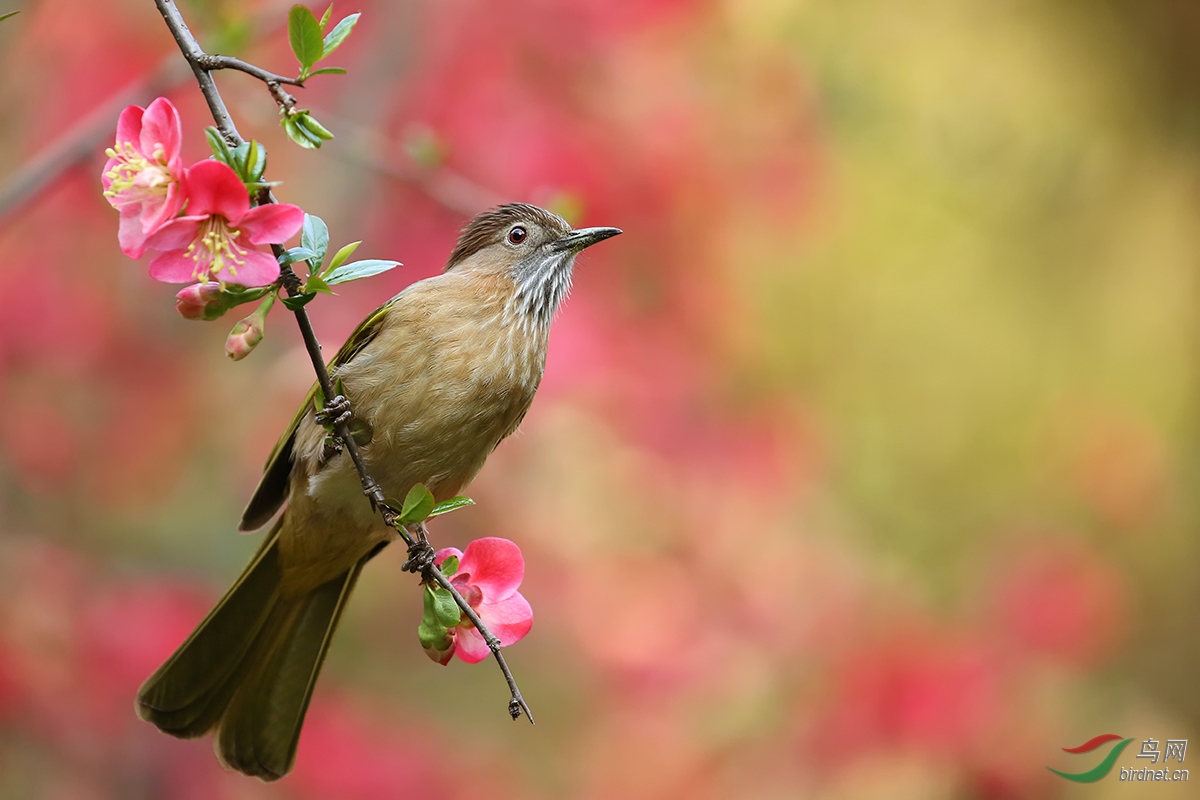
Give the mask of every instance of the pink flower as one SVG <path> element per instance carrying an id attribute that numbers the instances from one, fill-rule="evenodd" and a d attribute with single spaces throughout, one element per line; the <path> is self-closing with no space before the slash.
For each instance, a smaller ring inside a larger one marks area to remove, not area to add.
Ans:
<path id="1" fill-rule="evenodd" d="M 169 100 L 160 97 L 152 102 L 147 109 L 132 105 L 125 108 L 118 120 L 115 145 L 105 152 L 109 157 L 101 177 L 105 197 L 120 212 L 119 243 L 122 251 L 131 258 L 139 258 L 144 252 L 147 238 L 181 210 L 185 199 L 180 182 L 183 175 L 180 153 L 182 134 L 178 112 Z"/>
<path id="2" fill-rule="evenodd" d="M 531 606 L 517 590 L 524 575 L 524 562 L 519 547 L 511 541 L 503 538 L 487 537 L 471 542 L 464 553 L 454 548 L 444 548 L 435 554 L 435 563 L 441 566 L 451 555 L 459 559 L 459 567 L 450 580 L 504 647 L 521 640 L 531 629 L 533 616 Z M 484 639 L 464 614 L 459 625 L 451 631 L 455 640 L 454 652 L 466 663 L 476 663 L 490 656 L 490 651 Z"/>
<path id="3" fill-rule="evenodd" d="M 278 277 L 280 269 L 274 256 L 253 248 L 258 244 L 281 243 L 298 232 L 303 224 L 303 211 L 295 205 L 269 204 L 251 208 L 246 187 L 231 168 L 222 163 L 210 160 L 197 163 L 186 171 L 183 181 L 188 199 L 187 215 L 170 221 L 155 232 L 145 243 L 148 248 L 161 251 L 150 263 L 150 275 L 157 280 L 178 283 L 216 280 L 251 287 L 268 285 Z"/>

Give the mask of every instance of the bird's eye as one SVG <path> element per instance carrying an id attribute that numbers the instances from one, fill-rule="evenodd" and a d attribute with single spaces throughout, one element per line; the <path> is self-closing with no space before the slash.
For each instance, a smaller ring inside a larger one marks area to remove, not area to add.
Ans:
<path id="1" fill-rule="evenodd" d="M 519 244 L 525 240 L 527 236 L 527 232 L 525 228 L 521 226 L 515 226 L 508 232 L 508 241 L 513 244 Z"/>

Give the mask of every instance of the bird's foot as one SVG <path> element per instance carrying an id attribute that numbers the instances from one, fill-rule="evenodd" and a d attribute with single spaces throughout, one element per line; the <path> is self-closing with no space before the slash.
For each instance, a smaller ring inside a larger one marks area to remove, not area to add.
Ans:
<path id="1" fill-rule="evenodd" d="M 352 416 L 349 400 L 340 394 L 335 397 L 320 410 L 316 412 L 315 421 L 322 426 L 334 427 L 350 420 Z"/>
<path id="2" fill-rule="evenodd" d="M 341 438 L 333 434 L 327 434 L 323 441 L 322 450 L 320 459 L 321 463 L 325 463 L 343 451 L 343 444 Z"/>
<path id="3" fill-rule="evenodd" d="M 404 572 L 421 573 L 434 562 L 435 552 L 433 548 L 426 539 L 419 539 L 408 548 L 408 558 L 401 567 Z"/>

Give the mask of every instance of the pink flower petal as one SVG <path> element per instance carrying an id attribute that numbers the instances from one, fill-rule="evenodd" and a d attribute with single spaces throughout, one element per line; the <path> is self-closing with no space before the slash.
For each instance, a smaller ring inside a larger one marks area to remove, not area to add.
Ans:
<path id="1" fill-rule="evenodd" d="M 248 249 L 244 256 L 244 263 L 231 268 L 228 264 L 215 276 L 220 280 L 248 287 L 256 287 L 265 286 L 273 282 L 280 275 L 280 267 L 274 256 L 259 250 Z M 239 235 L 237 243 L 243 247 L 247 245 L 245 238 Z"/>
<path id="2" fill-rule="evenodd" d="M 161 145 L 169 161 L 178 159 L 181 145 L 182 134 L 181 123 L 177 110 L 167 98 L 159 97 L 148 106 L 141 121 L 140 141 L 142 153 L 148 158 L 153 159 L 157 144 Z"/>
<path id="3" fill-rule="evenodd" d="M 461 564 L 463 552 L 453 547 L 445 547 L 435 552 L 434 561 L 436 565 L 440 567 L 445 560 L 452 556 L 458 558 Z"/>
<path id="4" fill-rule="evenodd" d="M 221 162 L 208 160 L 199 162 L 188 169 L 183 178 L 189 202 L 188 215 L 206 216 L 216 214 L 224 217 L 231 225 L 236 226 L 249 209 L 249 195 L 244 185 L 232 169 Z"/>
<path id="5" fill-rule="evenodd" d="M 144 109 L 135 105 L 129 105 L 119 114 L 115 140 L 118 148 L 126 142 L 130 142 L 136 147 L 140 147 L 140 138 Z"/>
<path id="6" fill-rule="evenodd" d="M 186 255 L 182 248 L 160 253 L 153 258 L 149 266 L 151 277 L 162 282 L 175 283 L 188 283 L 197 279 L 194 273 L 198 265 L 192 258 Z"/>
<path id="7" fill-rule="evenodd" d="M 143 228 L 139 207 L 121 208 L 118 233 L 118 240 L 121 251 L 130 258 L 136 259 L 142 256 L 146 248 L 146 235 Z"/>
<path id="8" fill-rule="evenodd" d="M 470 583 L 479 587 L 483 594 L 485 603 L 495 603 L 512 595 L 520 585 L 524 572 L 524 561 L 519 547 L 510 540 L 496 537 L 486 537 L 470 542 L 461 560 L 460 573 L 470 573 Z"/>
<path id="9" fill-rule="evenodd" d="M 166 197 L 156 207 L 147 207 L 149 204 L 143 204 L 142 223 L 144 234 L 148 237 L 178 214 L 182 207 L 185 199 L 178 183 L 171 183 L 168 187 Z"/>
<path id="10" fill-rule="evenodd" d="M 145 246 L 150 249 L 165 251 L 184 249 L 197 238 L 201 224 L 209 218 L 206 216 L 184 216 L 168 222 L 146 238 Z"/>
<path id="11" fill-rule="evenodd" d="M 455 637 L 455 654 L 463 661 L 471 664 L 480 662 L 490 655 L 490 650 L 479 632 L 473 628 L 458 628 Z"/>
<path id="12" fill-rule="evenodd" d="M 299 232 L 303 224 L 304 214 L 303 210 L 297 206 L 289 204 L 267 204 L 250 209 L 242 218 L 238 226 L 253 244 L 282 243 Z"/>
<path id="13" fill-rule="evenodd" d="M 485 624 L 500 641 L 502 646 L 508 646 L 523 638 L 532 628 L 532 611 L 527 601 L 519 593 L 515 593 L 508 598 L 496 604 L 484 604 L 477 609 Z M 456 629 L 455 644 L 455 652 L 465 663 L 477 663 L 490 656 L 490 650 L 479 631 L 472 627 L 460 627 Z"/>
<path id="14" fill-rule="evenodd" d="M 515 592 L 505 599 L 496 603 L 483 603 L 476 610 L 483 622 L 500 641 L 503 646 L 511 645 L 525 636 L 532 628 L 533 613 L 530 604 L 519 592 Z"/>

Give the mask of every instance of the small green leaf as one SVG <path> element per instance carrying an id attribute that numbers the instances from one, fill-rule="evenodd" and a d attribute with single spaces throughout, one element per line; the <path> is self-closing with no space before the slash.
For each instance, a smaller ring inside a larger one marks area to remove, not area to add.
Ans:
<path id="1" fill-rule="evenodd" d="M 332 14 L 333 7 L 333 4 L 331 4 L 324 13 L 319 23 L 319 27 L 323 32 Z"/>
<path id="2" fill-rule="evenodd" d="M 457 496 L 436 504 L 430 512 L 428 516 L 433 517 L 454 511 L 464 507 L 476 504 L 471 498 L 464 496 Z"/>
<path id="3" fill-rule="evenodd" d="M 440 566 L 441 572 L 447 577 L 453 576 L 458 570 L 460 564 L 458 556 L 448 556 Z"/>
<path id="4" fill-rule="evenodd" d="M 326 282 L 331 285 L 357 280 L 379 274 L 400 266 L 400 262 L 376 259 L 367 259 L 346 264 L 331 271 L 325 276 Z"/>
<path id="5" fill-rule="evenodd" d="M 361 243 L 361 239 L 346 245 L 339 249 L 330 261 L 325 270 L 326 274 L 340 267 L 355 251 Z"/>
<path id="6" fill-rule="evenodd" d="M 316 254 L 310 249 L 306 247 L 296 247 L 288 250 L 277 259 L 281 266 L 301 261 L 307 261 L 316 259 Z"/>
<path id="7" fill-rule="evenodd" d="M 400 513 L 400 522 L 408 524 L 422 521 L 427 518 L 435 503 L 434 497 L 423 484 L 418 483 L 411 488 L 403 502 Z"/>
<path id="8" fill-rule="evenodd" d="M 309 72 L 308 77 L 324 74 L 346 74 L 347 72 L 346 68 L 334 67 L 325 67 Z"/>
<path id="9" fill-rule="evenodd" d="M 289 12 L 288 25 L 291 47 L 301 65 L 307 70 L 323 57 L 325 53 L 321 28 L 316 18 L 308 8 L 302 5 L 294 5 Z"/>
<path id="10" fill-rule="evenodd" d="M 329 242 L 328 228 L 325 222 L 319 217 L 306 213 L 301 232 L 301 245 L 309 249 L 315 254 L 312 266 L 314 271 L 318 271 L 325 257 Z"/>
<path id="11" fill-rule="evenodd" d="M 433 611 L 435 618 L 439 624 L 448 629 L 457 626 L 461 620 L 461 610 L 448 590 L 438 587 L 433 590 L 434 599 L 433 604 Z"/>
<path id="12" fill-rule="evenodd" d="M 346 397 L 346 393 L 343 378 L 337 375 L 334 379 L 333 387 L 334 385 L 335 396 L 339 396 Z"/>
<path id="13" fill-rule="evenodd" d="M 283 182 L 275 181 L 255 181 L 246 183 L 247 191 L 252 195 L 265 188 L 268 189 L 279 185 Z"/>
<path id="14" fill-rule="evenodd" d="M 216 159 L 221 162 L 231 166 L 233 165 L 233 157 L 230 149 L 225 139 L 215 127 L 210 126 L 205 129 L 205 134 L 207 142 Z"/>
<path id="15" fill-rule="evenodd" d="M 314 274 L 307 278 L 302 288 L 303 293 L 316 293 L 333 294 L 333 292 L 325 280 L 318 275 Z"/>
<path id="16" fill-rule="evenodd" d="M 316 149 L 322 143 L 320 139 L 311 134 L 304 128 L 298 124 L 295 117 L 291 116 L 285 116 L 281 123 L 290 139 L 297 144 L 306 149 Z"/>
<path id="17" fill-rule="evenodd" d="M 231 149 L 232 161 L 232 165 L 240 174 L 243 170 L 246 156 L 250 147 L 250 143 L 244 140 L 241 144 Z"/>
<path id="18" fill-rule="evenodd" d="M 299 310 L 316 297 L 316 293 L 308 293 L 294 296 L 295 297 L 285 297 L 281 300 L 287 309 L 294 311 Z"/>
<path id="19" fill-rule="evenodd" d="M 0 21 L 7 19 L 21 12 L 19 11 L 13 11 L 5 13 L 0 16 Z"/>
<path id="20" fill-rule="evenodd" d="M 303 111 L 297 117 L 297 122 L 305 127 L 307 131 L 322 140 L 330 140 L 334 138 L 333 133 L 326 128 L 307 111 Z"/>
<path id="21" fill-rule="evenodd" d="M 328 34 L 324 37 L 323 44 L 323 57 L 328 55 L 334 51 L 348 36 L 356 24 L 360 16 L 358 12 L 341 19 Z"/>
<path id="22" fill-rule="evenodd" d="M 245 170 L 243 177 L 248 183 L 260 181 L 265 172 L 267 164 L 267 152 L 265 146 L 253 139 L 250 143 L 250 149 L 246 159 Z"/>

